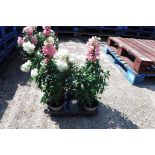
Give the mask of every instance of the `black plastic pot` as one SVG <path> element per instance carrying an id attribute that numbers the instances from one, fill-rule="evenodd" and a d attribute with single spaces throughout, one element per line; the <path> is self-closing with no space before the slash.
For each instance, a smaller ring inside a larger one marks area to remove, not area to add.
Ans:
<path id="1" fill-rule="evenodd" d="M 64 105 L 65 104 L 63 104 L 56 106 L 48 105 L 49 109 L 53 111 L 59 111 L 63 109 Z"/>
<path id="2" fill-rule="evenodd" d="M 53 111 L 59 111 L 63 109 L 64 105 L 64 97 L 63 97 L 57 102 L 59 103 L 55 103 L 49 102 L 48 104 L 48 108 Z"/>
<path id="3" fill-rule="evenodd" d="M 83 109 L 89 112 L 91 112 L 97 110 L 98 106 L 99 106 L 99 102 L 96 100 L 95 99 L 91 106 L 87 105 L 89 104 L 85 104 L 83 105 Z"/>

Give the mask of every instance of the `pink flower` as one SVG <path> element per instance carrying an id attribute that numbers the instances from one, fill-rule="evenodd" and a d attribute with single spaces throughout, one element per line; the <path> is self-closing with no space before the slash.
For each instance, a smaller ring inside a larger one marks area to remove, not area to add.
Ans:
<path id="1" fill-rule="evenodd" d="M 23 33 L 27 33 L 30 37 L 32 35 L 34 30 L 33 27 L 29 26 L 28 26 L 23 29 Z"/>
<path id="2" fill-rule="evenodd" d="M 22 46 L 24 42 L 24 41 L 22 37 L 18 37 L 18 38 L 17 42 L 19 46 Z"/>
<path id="3" fill-rule="evenodd" d="M 54 44 L 45 44 L 47 45 L 43 46 L 42 50 L 45 55 L 52 57 L 55 53 L 56 49 L 53 45 Z"/>
<path id="4" fill-rule="evenodd" d="M 88 51 L 93 51 L 95 48 L 95 46 L 89 45 L 88 46 Z"/>
<path id="5" fill-rule="evenodd" d="M 90 46 L 89 44 L 88 49 L 87 60 L 94 61 L 92 62 L 96 61 L 99 55 L 99 49 L 100 51 L 99 47 L 95 48 L 95 46 L 90 45 L 92 46 Z"/>
<path id="6" fill-rule="evenodd" d="M 47 37 L 51 35 L 51 26 L 43 26 L 43 30 L 44 28 L 43 33 L 46 37 Z"/>
<path id="7" fill-rule="evenodd" d="M 48 63 L 50 59 L 49 58 L 45 58 L 44 60 L 45 64 L 49 64 Z"/>
<path id="8" fill-rule="evenodd" d="M 95 51 L 89 51 L 87 55 L 87 60 L 94 61 L 96 61 L 99 55 L 99 51 L 93 50 Z"/>
<path id="9" fill-rule="evenodd" d="M 32 44 L 36 45 L 38 42 L 38 40 L 36 36 L 31 36 L 31 40 Z"/>
<path id="10" fill-rule="evenodd" d="M 96 37 L 93 37 L 89 39 L 87 43 L 87 48 L 88 52 L 87 56 L 87 60 L 93 61 L 93 62 L 97 60 L 100 53 L 99 54 L 100 48 L 100 42 L 99 41 L 100 39 Z"/>
<path id="11" fill-rule="evenodd" d="M 51 30 L 51 26 L 43 26 L 43 29 L 49 31 Z"/>
<path id="12" fill-rule="evenodd" d="M 49 37 L 51 33 L 51 30 L 48 30 L 44 29 L 43 34 L 47 37 Z"/>
<path id="13" fill-rule="evenodd" d="M 95 55 L 98 56 L 100 55 L 99 51 L 101 50 L 98 48 L 96 48 L 95 51 Z"/>
<path id="14" fill-rule="evenodd" d="M 97 60 L 97 57 L 92 55 L 87 55 L 87 60 L 93 61 L 93 62 Z"/>

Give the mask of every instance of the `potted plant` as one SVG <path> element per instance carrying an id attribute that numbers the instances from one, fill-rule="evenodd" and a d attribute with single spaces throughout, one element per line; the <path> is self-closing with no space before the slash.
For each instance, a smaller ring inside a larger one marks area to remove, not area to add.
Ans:
<path id="1" fill-rule="evenodd" d="M 36 27 L 28 26 L 23 29 L 23 37 L 18 37 L 18 46 L 24 49 L 23 50 L 22 54 L 24 55 L 24 59 L 28 61 L 21 66 L 21 70 L 25 72 L 29 72 L 31 69 L 31 79 L 35 81 L 38 86 L 44 93 L 43 98 L 42 96 L 41 102 L 48 104 L 49 106 L 53 108 L 53 110 L 61 110 L 63 107 L 64 99 L 65 83 L 65 79 L 64 72 L 67 65 L 63 63 L 56 57 L 59 43 L 58 39 L 55 35 L 54 31 L 53 30 L 52 31 L 50 26 L 44 26 L 42 32 L 38 32 Z"/>
<path id="2" fill-rule="evenodd" d="M 62 72 L 59 71 L 57 66 L 54 60 L 51 60 L 47 63 L 49 64 L 42 67 L 37 77 L 36 78 L 36 82 L 38 86 L 44 93 L 43 98 L 42 96 L 41 102 L 46 103 L 51 110 L 58 111 L 62 109 L 64 105 L 64 101 L 65 83 L 65 78 Z"/>
<path id="3" fill-rule="evenodd" d="M 80 68 L 77 75 L 77 82 L 76 95 L 79 103 L 84 109 L 88 111 L 92 111 L 96 110 L 99 104 L 98 98 L 98 94 L 102 94 L 105 89 L 105 86 L 107 86 L 107 80 L 109 77 L 109 71 L 104 71 L 101 67 L 99 63 L 99 59 L 100 43 L 100 38 L 96 37 L 93 37 L 87 42 L 88 52 L 85 65 Z"/>
<path id="4" fill-rule="evenodd" d="M 37 85 L 41 90 L 43 94 L 41 101 L 42 102 L 48 105 L 51 110 L 58 111 L 63 108 L 66 94 L 69 99 L 77 99 L 80 106 L 81 106 L 88 111 L 92 111 L 96 109 L 99 103 L 98 100 L 98 94 L 103 93 L 104 89 L 107 84 L 107 80 L 109 76 L 109 71 L 104 71 L 101 67 L 99 63 L 100 38 L 96 37 L 93 37 L 87 42 L 88 52 L 86 57 L 81 55 L 81 56 L 69 53 L 66 49 L 58 49 L 59 43 L 58 39 L 53 31 L 52 31 L 50 26 L 44 26 L 42 32 L 38 32 L 36 27 L 28 26 L 23 29 L 23 37 L 18 37 L 18 44 L 23 50 L 23 54 L 26 61 L 21 67 L 21 71 L 27 72 L 31 71 L 31 79 L 34 80 Z M 83 63 L 79 63 L 82 59 Z"/>

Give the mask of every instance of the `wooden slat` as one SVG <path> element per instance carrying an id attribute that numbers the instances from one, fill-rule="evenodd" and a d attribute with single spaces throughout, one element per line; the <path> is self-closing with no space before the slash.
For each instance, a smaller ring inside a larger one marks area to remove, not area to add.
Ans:
<path id="1" fill-rule="evenodd" d="M 147 44 L 153 48 L 155 48 L 155 41 L 153 42 L 152 42 L 149 40 L 143 40 L 141 39 L 142 42 Z"/>
<path id="2" fill-rule="evenodd" d="M 120 56 L 122 59 L 123 60 L 131 67 L 133 68 L 134 66 L 132 61 L 126 57 L 124 56 Z"/>
<path id="3" fill-rule="evenodd" d="M 155 48 L 153 48 L 147 44 L 142 42 L 135 39 L 130 39 L 130 41 L 134 43 L 136 45 L 147 53 L 150 54 L 151 61 L 152 59 L 154 62 L 155 54 Z"/>
<path id="4" fill-rule="evenodd" d="M 128 51 L 132 52 L 130 53 L 132 54 L 139 58 L 140 59 L 144 58 L 142 59 L 149 62 L 152 62 L 152 60 L 138 51 L 138 50 L 133 47 L 132 48 L 132 43 L 131 46 L 127 43 L 129 42 L 124 41 L 124 38 L 116 37 L 110 37 L 110 39 L 116 42 L 120 45 L 125 49 Z"/>
<path id="5" fill-rule="evenodd" d="M 155 53 L 155 43 L 153 44 L 149 42 L 149 40 L 135 39 L 134 38 L 135 41 L 140 43 L 147 47 L 148 49 L 153 50 L 151 51 Z"/>
<path id="6" fill-rule="evenodd" d="M 154 61 L 152 60 L 152 56 L 150 56 L 150 54 L 148 54 L 146 51 L 143 50 L 140 46 L 137 46 L 137 44 L 135 44 L 136 43 L 131 40 L 131 39 L 128 39 L 128 38 L 122 38 L 122 39 L 124 42 L 136 50 L 135 50 L 138 51 L 138 53 L 140 53 L 141 54 L 141 57 L 140 58 L 141 60 L 143 60 L 143 61 L 147 61 L 147 59 L 149 59 L 150 61 Z M 133 54 L 135 55 L 134 53 Z M 145 58 L 145 57 L 147 57 Z M 148 58 L 146 59 L 146 58 Z"/>

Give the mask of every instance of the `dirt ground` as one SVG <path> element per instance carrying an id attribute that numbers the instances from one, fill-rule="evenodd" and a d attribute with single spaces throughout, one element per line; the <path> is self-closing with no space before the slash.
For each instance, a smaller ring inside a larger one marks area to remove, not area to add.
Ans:
<path id="1" fill-rule="evenodd" d="M 24 73 L 20 71 L 20 66 L 23 62 L 21 56 L 17 52 L 11 60 L 4 71 L 0 75 L 0 128 L 34 128 L 73 129 L 78 128 L 82 129 L 95 128 L 111 128 L 109 129 L 122 128 L 132 129 L 141 128 L 155 128 L 155 78 L 145 80 L 143 84 L 136 86 L 131 85 L 122 74 L 108 59 L 106 55 L 102 51 L 101 56 L 101 63 L 104 69 L 109 70 L 111 75 L 109 82 L 109 85 L 106 90 L 101 97 L 101 104 L 99 108 L 99 114 L 91 117 L 51 117 L 44 113 L 45 105 L 40 104 L 40 100 L 43 93 L 37 88 L 33 82 L 32 83 L 28 82 L 30 75 L 29 73 Z M 64 48 L 79 55 L 79 53 L 86 52 L 86 47 L 85 42 L 78 39 L 63 39 L 60 44 L 60 48 Z"/>

